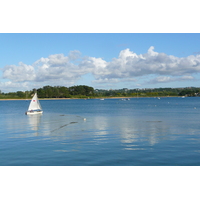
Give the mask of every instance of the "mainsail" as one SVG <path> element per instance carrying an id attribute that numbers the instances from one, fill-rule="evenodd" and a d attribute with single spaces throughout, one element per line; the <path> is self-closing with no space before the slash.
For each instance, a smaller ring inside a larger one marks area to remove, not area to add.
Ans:
<path id="1" fill-rule="evenodd" d="M 37 94 L 36 92 L 32 99 L 28 109 L 28 111 L 35 110 L 42 110 L 42 109 L 37 96 Z"/>

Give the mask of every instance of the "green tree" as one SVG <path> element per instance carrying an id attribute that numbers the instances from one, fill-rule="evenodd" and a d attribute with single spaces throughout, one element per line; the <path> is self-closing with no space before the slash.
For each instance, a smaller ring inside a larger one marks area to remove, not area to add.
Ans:
<path id="1" fill-rule="evenodd" d="M 21 98 L 25 98 L 25 93 L 21 91 L 17 91 L 16 94 L 17 96 Z"/>

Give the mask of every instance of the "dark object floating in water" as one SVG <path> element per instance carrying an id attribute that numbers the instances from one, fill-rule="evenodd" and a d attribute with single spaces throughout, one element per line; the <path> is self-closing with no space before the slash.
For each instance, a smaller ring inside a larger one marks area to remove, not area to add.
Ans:
<path id="1" fill-rule="evenodd" d="M 69 125 L 70 124 L 79 123 L 77 122 L 71 122 L 68 124 L 64 124 L 66 125 L 60 126 L 60 127 L 56 129 L 51 131 L 52 132 L 56 131 L 64 127 Z"/>

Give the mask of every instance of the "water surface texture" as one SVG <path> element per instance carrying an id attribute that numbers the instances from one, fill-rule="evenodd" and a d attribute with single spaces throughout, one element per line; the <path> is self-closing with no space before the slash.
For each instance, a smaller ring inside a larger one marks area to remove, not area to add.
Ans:
<path id="1" fill-rule="evenodd" d="M 119 99 L 106 99 L 103 101 L 96 99 L 82 100 L 84 99 L 70 100 L 41 100 L 40 102 L 44 112 L 42 115 L 35 115 L 29 116 L 24 114 L 28 107 L 30 101 L 23 100 L 17 101 L 0 101 L 0 165 L 3 166 L 196 166 L 200 166 L 200 98 L 177 98 L 132 98 L 129 100 L 123 101 Z"/>

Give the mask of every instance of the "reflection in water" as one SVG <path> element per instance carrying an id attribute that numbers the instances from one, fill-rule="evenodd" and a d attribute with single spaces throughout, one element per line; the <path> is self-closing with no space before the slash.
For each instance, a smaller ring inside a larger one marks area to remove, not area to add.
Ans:
<path id="1" fill-rule="evenodd" d="M 91 138 L 91 140 L 87 140 L 87 143 L 100 144 L 107 143 L 115 138 L 119 138 L 126 150 L 134 150 L 140 148 L 143 143 L 148 142 L 151 147 L 160 141 L 165 139 L 169 139 L 174 132 L 170 128 L 169 124 L 164 121 L 160 121 L 152 119 L 150 120 L 141 120 L 137 118 L 130 118 L 126 116 L 97 116 L 89 117 L 86 122 L 85 118 L 76 115 L 60 114 L 48 113 L 50 114 L 32 115 L 27 115 L 14 120 L 10 119 L 8 124 L 9 128 L 12 133 L 12 137 L 18 138 L 29 137 L 41 137 L 42 140 L 46 139 L 50 139 L 55 141 L 68 140 L 72 140 L 80 143 L 87 138 Z M 15 129 L 19 131 L 15 134 Z"/>
<path id="2" fill-rule="evenodd" d="M 29 124 L 32 130 L 36 131 L 35 134 L 35 136 L 38 136 L 39 124 L 40 126 L 41 118 L 42 114 L 37 114 L 35 115 L 27 115 L 29 122 Z"/>
<path id="3" fill-rule="evenodd" d="M 170 128 L 163 122 L 161 121 L 140 121 L 126 118 L 126 119 L 120 121 L 119 127 L 120 129 L 122 139 L 121 141 L 122 143 L 127 145 L 129 144 L 141 142 L 148 141 L 151 146 L 152 146 L 157 143 L 164 138 L 163 136 L 167 134 L 167 130 Z"/>
<path id="4" fill-rule="evenodd" d="M 76 131 L 75 125 L 86 121 L 85 119 L 79 116 L 71 115 L 47 114 L 49 115 L 42 114 L 39 114 L 35 115 L 26 115 L 14 118 L 10 118 L 10 120 L 6 120 L 7 131 L 8 129 L 9 131 L 9 138 L 18 138 L 39 137 L 43 137 L 42 140 L 45 139 L 44 137 L 55 140 L 64 140 L 69 137 L 75 137 L 77 130 Z"/>
<path id="5" fill-rule="evenodd" d="M 134 146 L 138 146 L 138 143 L 144 142 L 146 141 L 152 146 L 159 142 L 161 140 L 166 139 L 170 139 L 164 137 L 171 137 L 167 134 L 171 131 L 169 131 L 169 127 L 165 122 L 161 121 L 151 120 L 153 121 L 144 121 L 132 118 L 124 117 L 118 117 L 110 118 L 101 116 L 101 117 L 98 116 L 93 119 L 93 125 L 96 130 L 95 132 L 95 136 L 93 137 L 97 137 L 99 141 L 103 135 L 105 137 L 101 139 L 103 140 L 108 140 L 110 135 L 113 133 L 117 134 L 121 137 L 121 141 L 126 147 L 125 149 L 130 148 L 127 150 L 132 150 L 137 148 L 131 148 Z"/>
<path id="6" fill-rule="evenodd" d="M 21 117 L 10 118 L 10 120 L 6 120 L 8 126 L 12 137 L 18 138 L 27 137 L 44 137 L 42 139 L 51 139 L 59 141 L 64 140 L 75 140 L 73 141 L 83 140 L 86 138 L 91 138 L 90 142 L 94 144 L 99 144 L 106 143 L 113 139 L 118 137 L 123 145 L 125 145 L 125 148 L 132 148 L 134 147 L 129 145 L 135 145 L 137 146 L 143 142 L 147 141 L 151 146 L 156 144 L 161 140 L 165 139 L 169 139 L 171 131 L 169 126 L 166 122 L 162 121 L 157 121 L 156 119 L 146 120 L 141 120 L 137 118 L 121 116 L 98 115 L 90 117 L 86 120 L 81 116 L 66 114 L 57 114 L 51 113 L 45 114 L 39 115 L 25 115 Z"/>
<path id="7" fill-rule="evenodd" d="M 85 122 L 85 119 L 79 116 L 71 115 L 59 115 L 51 114 L 45 116 L 42 121 L 42 130 L 41 134 L 46 135 L 47 135 L 53 139 L 56 140 L 64 140 L 70 137 L 76 137 L 77 130 L 79 130 L 79 124 Z"/>
<path id="8" fill-rule="evenodd" d="M 94 126 L 94 129 L 96 129 L 95 133 L 97 134 L 95 135 L 102 136 L 100 135 L 105 135 L 109 134 L 108 130 L 110 125 L 111 120 L 109 120 L 109 118 L 101 116 L 97 117 L 94 117 L 94 120 L 92 122 Z"/>
<path id="9" fill-rule="evenodd" d="M 38 136 L 38 134 L 41 118 L 41 114 L 37 114 L 39 115 L 29 115 L 17 116 L 14 118 L 12 117 L 8 120 L 6 120 L 6 124 L 9 135 L 9 138 L 25 138 Z"/>
<path id="10" fill-rule="evenodd" d="M 133 118 L 130 118 L 122 116 L 114 117 L 96 116 L 91 119 L 89 119 L 86 128 L 89 133 L 92 133 L 91 137 L 93 138 L 93 142 L 95 142 L 95 144 L 102 143 L 106 143 L 114 138 L 119 137 L 121 138 L 121 142 L 124 146 L 125 144 L 125 149 L 130 150 L 135 150 L 139 148 L 132 148 L 141 145 L 141 143 L 148 142 L 151 147 L 160 141 L 165 139 L 169 139 L 170 135 L 169 136 L 170 131 L 171 133 L 169 125 L 166 122 L 162 121 L 153 120 L 152 118 L 152 121 L 144 121 Z"/>
<path id="11" fill-rule="evenodd" d="M 109 138 L 106 136 L 111 133 L 107 130 L 109 130 L 110 123 L 109 125 L 110 122 L 108 118 L 101 116 L 97 117 L 94 117 L 92 123 L 90 123 L 90 129 L 92 128 L 94 130 L 94 134 L 92 136 L 94 139 L 93 140 L 95 143 L 96 144 L 106 143 Z"/>

